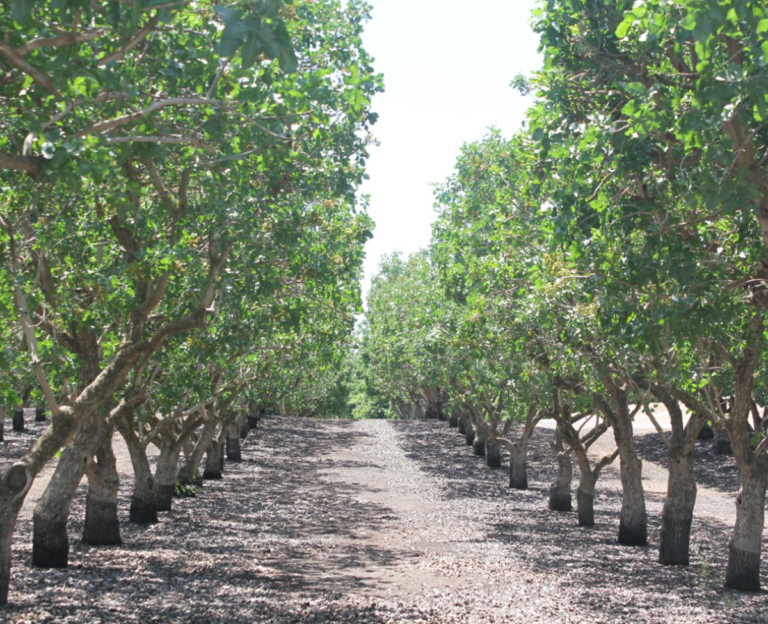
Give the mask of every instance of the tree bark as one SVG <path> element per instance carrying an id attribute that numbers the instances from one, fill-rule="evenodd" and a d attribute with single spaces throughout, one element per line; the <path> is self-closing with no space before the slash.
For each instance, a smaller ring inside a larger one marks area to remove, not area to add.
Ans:
<path id="1" fill-rule="evenodd" d="M 158 522 L 157 495 L 157 482 L 152 473 L 145 446 L 139 439 L 133 427 L 132 420 L 126 419 L 118 422 L 118 428 L 127 446 L 134 473 L 134 487 L 131 500 L 129 514 L 129 522 L 137 524 L 153 524 Z"/>
<path id="2" fill-rule="evenodd" d="M 509 488 L 524 490 L 528 489 L 527 468 L 527 446 L 526 442 L 518 440 L 512 444 L 513 449 L 510 455 L 510 477 Z"/>
<path id="3" fill-rule="evenodd" d="M 86 501 L 86 507 L 83 537 L 83 542 L 92 545 L 112 545 L 121 544 L 120 525 L 117 510 L 117 496 L 119 485 L 119 479 L 116 467 L 116 462 L 112 447 L 112 431 L 111 427 L 102 432 L 101 441 L 96 452 L 96 461 L 90 463 L 86 469 L 86 475 L 89 483 Z"/>
<path id="4" fill-rule="evenodd" d="M 171 511 L 172 507 L 172 501 L 178 467 L 178 461 L 181 450 L 181 445 L 176 443 L 176 441 L 164 440 L 160 448 L 160 454 L 157 461 L 155 475 L 155 479 L 157 486 L 157 511 Z"/>
<path id="5" fill-rule="evenodd" d="M 572 509 L 571 486 L 573 477 L 573 469 L 570 451 L 566 450 L 563 444 L 561 427 L 558 423 L 551 445 L 555 453 L 558 466 L 558 476 L 551 485 L 549 491 L 549 501 L 548 506 L 550 510 L 570 512 Z"/>
<path id="6" fill-rule="evenodd" d="M 223 478 L 222 469 L 223 456 L 222 451 L 222 447 L 218 440 L 215 439 L 210 442 L 206 452 L 206 458 L 205 469 L 203 473 L 203 479 L 210 480 L 219 480 Z"/>
<path id="7" fill-rule="evenodd" d="M 501 446 L 496 442 L 492 442 L 487 438 L 485 445 L 485 454 L 487 466 L 491 468 L 499 468 L 501 465 Z"/>
<path id="8" fill-rule="evenodd" d="M 729 545 L 729 554 L 726 574 L 725 587 L 743 591 L 760 591 L 760 573 L 761 543 L 764 524 L 764 512 L 768 474 L 764 466 L 742 469 L 740 490 L 736 502 L 737 515 L 733 533 Z"/>
<path id="9" fill-rule="evenodd" d="M 590 471 L 586 471 L 582 470 L 579 484 L 577 488 L 577 502 L 578 526 L 592 527 L 595 523 L 594 518 L 594 502 L 596 481 L 598 476 Z"/>
<path id="10" fill-rule="evenodd" d="M 226 441 L 226 459 L 233 462 L 238 462 L 242 461 L 240 438 L 237 423 L 233 422 L 227 426 Z"/>
<path id="11" fill-rule="evenodd" d="M 478 456 L 485 456 L 485 445 L 487 437 L 486 431 L 481 427 L 475 427 L 474 439 L 472 443 L 473 453 Z"/>
<path id="12" fill-rule="evenodd" d="M 13 431 L 19 432 L 23 432 L 25 429 L 24 417 L 23 408 L 14 411 L 12 423 L 12 427 Z"/>
<path id="13" fill-rule="evenodd" d="M 8 600 L 12 553 L 11 547 L 14 528 L 16 519 L 33 479 L 33 475 L 24 464 L 15 464 L 6 470 L 0 479 L 0 605 L 6 604 Z M 0 417 L 5 418 L 4 410 L 0 410 Z"/>
<path id="14" fill-rule="evenodd" d="M 457 421 L 457 429 L 458 433 L 462 435 L 466 435 L 466 429 L 463 417 L 459 417 Z M 1 436 L 1 431 L 0 434 Z"/>
<path id="15" fill-rule="evenodd" d="M 99 439 L 98 432 L 103 423 L 97 416 L 90 416 L 82 421 L 71 443 L 62 453 L 52 477 L 33 513 L 33 565 L 45 568 L 62 568 L 68 565 L 69 542 L 67 532 L 67 523 L 72 501 L 86 469 L 91 462 Z"/>
<path id="16" fill-rule="evenodd" d="M 45 417 L 45 409 L 43 408 L 36 408 L 35 411 L 35 422 L 45 422 L 46 418 Z"/>
<path id="17" fill-rule="evenodd" d="M 689 549 L 691 528 L 697 492 L 697 488 L 693 471 L 693 459 L 692 452 L 686 452 L 680 449 L 671 449 L 668 455 L 668 488 L 662 514 L 661 538 L 659 552 L 659 563 L 666 565 L 689 565 Z"/>

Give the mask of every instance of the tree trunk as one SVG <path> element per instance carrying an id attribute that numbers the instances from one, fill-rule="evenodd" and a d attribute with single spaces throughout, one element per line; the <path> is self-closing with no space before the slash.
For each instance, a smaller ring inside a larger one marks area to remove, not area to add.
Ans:
<path id="1" fill-rule="evenodd" d="M 202 480 L 210 477 L 199 476 L 199 467 L 215 433 L 216 427 L 216 420 L 212 419 L 205 423 L 199 436 L 189 452 L 187 452 L 190 445 L 185 446 L 185 460 L 180 467 L 177 476 L 177 480 L 184 485 L 191 485 L 202 486 Z"/>
<path id="2" fill-rule="evenodd" d="M 452 428 L 456 428 L 458 427 L 459 419 L 458 414 L 454 411 L 452 411 L 449 420 L 449 426 Z"/>
<path id="3" fill-rule="evenodd" d="M 240 439 L 238 429 L 236 422 L 232 422 L 227 426 L 226 441 L 226 459 L 233 462 L 238 462 L 242 461 Z"/>
<path id="4" fill-rule="evenodd" d="M 12 553 L 11 545 L 16 519 L 21 508 L 26 494 L 32 482 L 32 476 L 23 464 L 15 464 L 6 470 L 0 479 L 0 521 L 0 605 L 6 604 L 8 599 Z M 0 417 L 5 418 L 4 410 L 0 410 Z"/>
<path id="5" fill-rule="evenodd" d="M 730 438 L 726 429 L 719 427 L 715 429 L 715 434 L 716 454 L 721 455 L 732 455 L 733 451 Z"/>
<path id="6" fill-rule="evenodd" d="M 120 536 L 120 525 L 117 510 L 117 496 L 119 485 L 119 479 L 116 467 L 116 462 L 112 447 L 112 431 L 110 427 L 101 436 L 101 442 L 96 453 L 96 461 L 89 464 L 86 470 L 89 485 L 86 500 L 86 507 L 83 537 L 83 542 L 92 545 L 114 545 L 123 543 Z"/>
<path id="7" fill-rule="evenodd" d="M 633 546 L 647 545 L 647 518 L 642 481 L 642 463 L 638 456 L 635 448 L 632 424 L 627 404 L 625 400 L 616 406 L 618 411 L 617 417 L 613 427 L 616 444 L 619 451 L 620 465 L 620 474 L 622 486 L 622 505 L 618 538 L 618 544 Z"/>
<path id="8" fill-rule="evenodd" d="M 463 418 L 458 418 L 457 423 L 457 430 L 459 434 L 466 435 L 466 429 Z M 0 431 L 0 436 L 3 434 Z M 0 441 L 2 438 L 0 437 Z"/>
<path id="9" fill-rule="evenodd" d="M 527 470 L 527 445 L 523 442 L 518 441 L 513 444 L 513 450 L 510 456 L 510 479 L 509 488 L 524 490 L 528 489 Z"/>
<path id="10" fill-rule="evenodd" d="M 25 429 L 23 408 L 14 411 L 12 423 L 12 427 L 13 431 L 19 432 L 23 432 Z"/>
<path id="11" fill-rule="evenodd" d="M 139 439 L 130 420 L 119 423 L 118 427 L 128 449 L 134 473 L 134 486 L 129 513 L 129 522 L 139 524 L 152 524 L 158 522 L 157 495 L 157 483 L 152 473 L 145 446 Z"/>
<path id="12" fill-rule="evenodd" d="M 6 416 L 4 410 L 3 411 L 1 415 L 0 413 L 0 442 L 4 441 L 4 432 L 5 422 Z"/>
<path id="13" fill-rule="evenodd" d="M 171 511 L 172 507 L 172 501 L 178 467 L 178 461 L 181 450 L 181 445 L 171 441 L 165 440 L 161 446 L 155 473 L 155 479 L 157 486 L 157 511 Z"/>
<path id="14" fill-rule="evenodd" d="M 490 442 L 490 440 L 486 440 L 485 449 L 486 462 L 489 468 L 499 468 L 501 465 L 501 448 L 499 444 L 495 442 Z"/>
<path id="15" fill-rule="evenodd" d="M 659 551 L 659 563 L 666 565 L 689 565 L 689 552 L 690 536 L 694 505 L 696 500 L 697 488 L 693 471 L 693 461 L 692 452 L 685 452 L 681 449 L 673 449 L 668 453 L 669 463 L 667 496 L 663 508 L 660 546 Z"/>
<path id="16" fill-rule="evenodd" d="M 212 440 L 207 448 L 205 469 L 203 475 L 203 479 L 212 480 L 218 480 L 222 479 L 222 465 L 223 457 L 221 444 L 216 440 Z"/>
<path id="17" fill-rule="evenodd" d="M 597 475 L 583 469 L 581 473 L 579 485 L 577 489 L 577 502 L 578 524 L 580 526 L 590 527 L 594 526 L 594 507 L 595 487 Z"/>
<path id="18" fill-rule="evenodd" d="M 82 478 L 94 454 L 94 448 L 99 440 L 99 429 L 104 426 L 98 417 L 90 417 L 81 423 L 71 443 L 62 453 L 52 477 L 33 512 L 33 565 L 45 568 L 62 568 L 68 565 L 69 542 L 67 532 L 67 523 L 72 501 Z"/>
<path id="19" fill-rule="evenodd" d="M 36 408 L 35 411 L 35 422 L 45 422 L 46 418 L 45 417 L 45 409 L 43 408 Z"/>
<path id="20" fill-rule="evenodd" d="M 247 418 L 247 424 L 249 428 L 249 429 L 253 430 L 257 429 L 258 417 L 258 416 L 249 415 Z"/>
<path id="21" fill-rule="evenodd" d="M 726 574 L 725 587 L 743 591 L 760 591 L 760 571 L 761 543 L 764 524 L 764 511 L 768 473 L 762 465 L 742 467 L 740 489 L 736 502 L 736 521 L 729 547 L 729 554 Z"/>
<path id="22" fill-rule="evenodd" d="M 573 476 L 573 469 L 570 452 L 566 451 L 563 445 L 560 425 L 557 426 L 552 446 L 555 453 L 558 466 L 558 475 L 555 481 L 551 485 L 549 491 L 549 501 L 548 506 L 550 510 L 570 512 L 572 510 L 571 487 Z"/>
<path id="23" fill-rule="evenodd" d="M 467 418 L 464 419 L 465 429 L 465 442 L 467 446 L 472 446 L 475 438 L 475 429 L 471 421 Z"/>
<path id="24" fill-rule="evenodd" d="M 484 456 L 485 452 L 485 443 L 487 438 L 487 434 L 485 430 L 481 427 L 475 427 L 475 433 L 474 438 L 472 443 L 473 453 L 478 456 Z"/>

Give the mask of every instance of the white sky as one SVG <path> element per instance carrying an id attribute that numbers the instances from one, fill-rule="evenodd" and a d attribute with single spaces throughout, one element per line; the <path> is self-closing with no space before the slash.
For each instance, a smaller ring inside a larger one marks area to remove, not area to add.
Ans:
<path id="1" fill-rule="evenodd" d="M 374 98 L 373 109 L 381 116 L 372 131 L 382 145 L 372 148 L 368 166 L 369 179 L 361 191 L 371 196 L 370 213 L 376 224 L 374 237 L 367 245 L 363 290 L 367 292 L 371 277 L 377 270 L 381 256 L 400 249 L 406 255 L 428 245 L 434 216 L 431 184 L 440 182 L 450 175 L 462 144 L 480 139 L 488 127 L 495 126 L 508 135 L 520 127 L 529 102 L 508 85 L 518 73 L 529 75 L 541 65 L 537 51 L 538 39 L 529 26 L 530 14 L 536 0 L 368 0 L 373 8 L 373 18 L 367 25 L 363 39 L 366 50 L 375 58 L 374 69 L 384 74 L 386 92 Z"/>

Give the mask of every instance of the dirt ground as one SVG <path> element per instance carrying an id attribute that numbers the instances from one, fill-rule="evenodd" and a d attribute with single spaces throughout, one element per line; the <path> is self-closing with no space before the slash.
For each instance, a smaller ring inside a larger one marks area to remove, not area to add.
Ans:
<path id="1" fill-rule="evenodd" d="M 666 487 L 663 446 L 649 423 L 639 420 L 636 429 L 645 482 L 651 544 L 641 548 L 620 547 L 615 542 L 621 500 L 617 465 L 609 467 L 599 481 L 595 504 L 597 527 L 578 528 L 575 513 L 554 513 L 547 510 L 547 492 L 556 472 L 549 444 L 551 430 L 545 422 L 531 441 L 528 491 L 509 490 L 507 470 L 492 470 L 470 452 L 462 437 L 442 422 L 324 421 L 268 417 L 244 443 L 242 463 L 226 465 L 225 480 L 207 483 L 197 499 L 174 499 L 174 509 L 149 528 L 126 523 L 132 476 L 123 446 L 116 444 L 121 472 L 122 547 L 96 548 L 80 544 L 85 486 L 72 507 L 70 568 L 62 571 L 31 568 L 31 499 L 26 503 L 17 531 L 10 605 L 0 609 L 1 622 L 275 622 L 461 623 L 526 622 L 768 622 L 768 593 L 743 594 L 721 588 L 739 474 L 731 458 L 715 455 L 712 441 L 696 443 L 699 492 L 692 538 L 692 564 L 687 567 L 663 567 L 656 564 L 660 512 Z M 1 465 L 21 454 L 39 432 L 40 424 L 23 434 L 6 431 L 6 443 L 0 443 Z M 607 436 L 594 453 L 609 451 L 612 442 Z M 43 491 L 44 474 L 33 495 Z"/>

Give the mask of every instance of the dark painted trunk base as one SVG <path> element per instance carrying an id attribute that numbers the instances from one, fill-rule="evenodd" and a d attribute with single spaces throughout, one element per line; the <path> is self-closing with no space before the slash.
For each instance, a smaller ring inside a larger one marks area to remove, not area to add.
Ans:
<path id="1" fill-rule="evenodd" d="M 157 492 L 157 512 L 172 511 L 172 504 L 174 489 L 174 485 L 165 485 L 159 484 Z"/>
<path id="2" fill-rule="evenodd" d="M 250 429 L 247 424 L 243 424 L 243 425 L 240 429 L 239 433 L 240 437 L 241 440 L 245 440 L 247 437 L 250 430 Z"/>
<path id="3" fill-rule="evenodd" d="M 247 419 L 247 426 L 251 429 L 257 429 L 258 417 L 254 416 L 248 416 Z"/>
<path id="4" fill-rule="evenodd" d="M 510 457 L 510 476 L 509 487 L 513 489 L 524 490 L 528 490 L 527 469 L 527 465 L 525 461 L 521 462 L 516 462 Z"/>
<path id="5" fill-rule="evenodd" d="M 549 496 L 548 507 L 551 511 L 568 512 L 572 511 L 572 500 L 569 488 L 557 486 L 550 487 Z"/>
<path id="6" fill-rule="evenodd" d="M 716 454 L 721 455 L 732 455 L 733 451 L 731 443 L 729 439 L 725 438 L 718 438 L 716 441 Z"/>
<path id="7" fill-rule="evenodd" d="M 578 521 L 578 526 L 593 527 L 594 525 L 594 494 L 585 493 L 578 489 L 577 490 L 577 499 Z"/>
<path id="8" fill-rule="evenodd" d="M 457 423 L 457 429 L 459 434 L 466 435 L 466 429 L 464 423 L 460 418 Z"/>
<path id="9" fill-rule="evenodd" d="M 760 590 L 760 552 L 749 552 L 737 549 L 731 544 L 729 547 L 729 557 L 726 575 L 725 586 L 729 588 L 741 591 L 745 591 L 756 592 Z"/>
<path id="10" fill-rule="evenodd" d="M 457 428 L 458 426 L 458 422 L 459 420 L 457 416 L 452 415 L 449 420 L 449 426 L 452 428 Z"/>
<path id="11" fill-rule="evenodd" d="M 35 413 L 36 411 L 35 421 L 38 422 L 44 422 L 46 419 L 45 414 L 45 410 L 41 408 L 36 408 Z"/>
<path id="12" fill-rule="evenodd" d="M 133 497 L 131 501 L 129 513 L 129 522 L 136 524 L 153 524 L 158 522 L 158 508 L 156 500 L 149 500 Z"/>
<path id="13" fill-rule="evenodd" d="M 697 440 L 709 440 L 714 439 L 715 435 L 713 430 L 709 425 L 704 425 L 699 432 L 697 436 Z"/>
<path id="14" fill-rule="evenodd" d="M 241 462 L 242 460 L 240 442 L 239 438 L 226 438 L 226 460 L 233 462 Z"/>
<path id="15" fill-rule="evenodd" d="M 25 430 L 24 419 L 23 411 L 14 411 L 12 422 L 12 427 L 13 431 L 19 432 L 23 432 Z"/>
<path id="16" fill-rule="evenodd" d="M 486 464 L 491 468 L 499 468 L 501 465 L 501 447 L 497 444 L 492 444 L 486 441 L 485 448 Z"/>
<path id="17" fill-rule="evenodd" d="M 628 527 L 624 521 L 620 521 L 619 532 L 617 541 L 620 545 L 629 546 L 643 546 L 647 545 L 647 529 L 645 526 L 637 527 Z"/>
<path id="18" fill-rule="evenodd" d="M 663 518 L 660 538 L 659 559 L 659 563 L 663 565 L 689 565 L 689 549 L 691 528 L 692 520 L 676 520 Z"/>
<path id="19" fill-rule="evenodd" d="M 474 454 L 481 457 L 485 455 L 485 442 L 476 438 L 472 441 L 472 448 Z"/>
<path id="20" fill-rule="evenodd" d="M 203 474 L 203 480 L 220 480 L 223 478 L 223 474 L 221 470 L 210 469 L 206 468 Z"/>
<path id="21" fill-rule="evenodd" d="M 59 522 L 49 522 L 34 517 L 32 565 L 42 568 L 66 568 L 68 564 L 69 543 L 67 533 L 66 520 Z"/>
<path id="22" fill-rule="evenodd" d="M 82 541 L 87 544 L 94 545 L 117 545 L 122 544 L 120 533 L 120 525 L 117 510 L 117 503 L 92 500 L 86 500 L 86 519 Z"/>
<path id="23" fill-rule="evenodd" d="M 466 445 L 471 446 L 473 445 L 475 437 L 475 433 L 473 429 L 468 429 L 465 434 L 465 439 Z"/>

